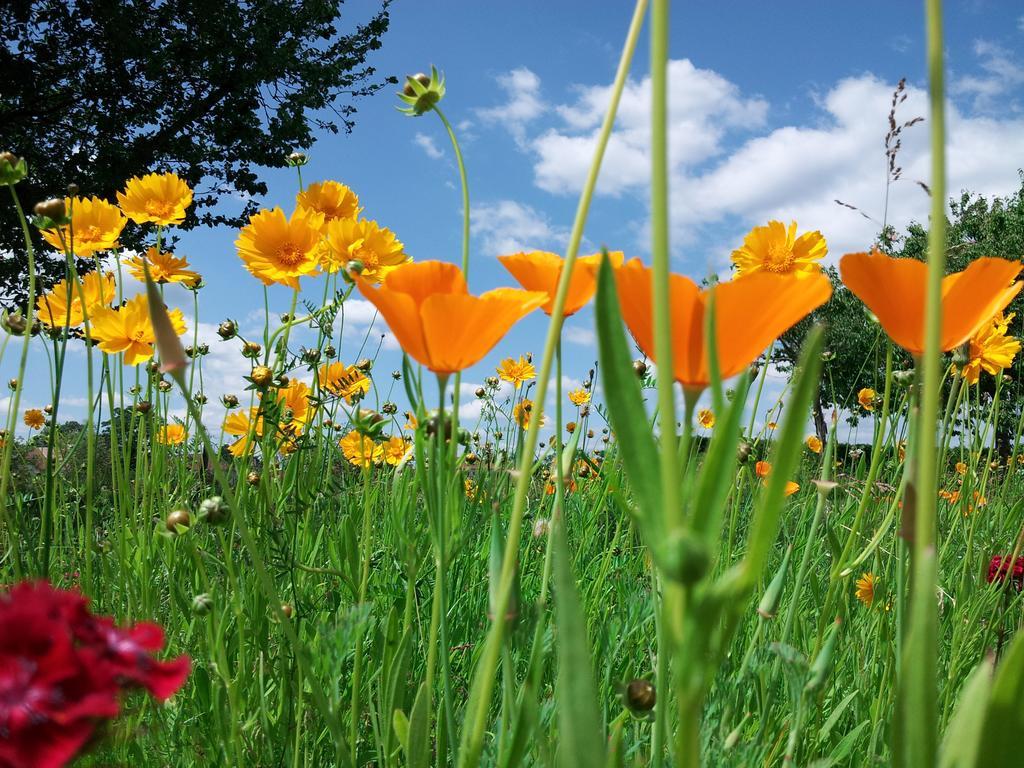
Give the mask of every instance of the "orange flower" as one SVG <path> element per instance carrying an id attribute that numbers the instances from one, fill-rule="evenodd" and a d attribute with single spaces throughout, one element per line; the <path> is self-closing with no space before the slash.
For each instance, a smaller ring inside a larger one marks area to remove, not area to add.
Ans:
<path id="1" fill-rule="evenodd" d="M 737 375 L 749 366 L 767 346 L 785 331 L 831 297 L 831 283 L 822 273 L 810 274 L 800 280 L 764 272 L 758 272 L 702 291 L 687 277 L 674 274 L 670 276 L 674 376 L 685 388 L 700 390 L 710 383 L 709 363 L 704 340 L 704 314 L 713 290 L 715 295 L 718 364 L 723 379 Z M 637 259 L 632 259 L 615 272 L 623 317 L 631 333 L 644 353 L 655 360 L 652 306 L 652 272 Z"/>
<path id="2" fill-rule="evenodd" d="M 877 317 L 890 338 L 913 355 L 920 356 L 924 351 L 927 264 L 913 259 L 896 259 L 876 252 L 847 254 L 839 261 L 843 281 Z M 984 257 L 974 261 L 963 271 L 946 276 L 942 282 L 942 323 L 939 347 L 947 352 L 967 341 L 1010 303 L 1021 288 L 1021 283 L 1013 282 L 1022 269 L 1022 264 L 998 258 Z"/>
<path id="3" fill-rule="evenodd" d="M 755 475 L 760 478 L 766 478 L 770 474 L 772 467 L 770 463 L 762 460 L 755 463 Z"/>
<path id="4" fill-rule="evenodd" d="M 462 271 L 454 265 L 435 260 L 402 265 L 385 276 L 379 289 L 360 276 L 355 279 L 362 295 L 376 306 L 406 353 L 435 373 L 451 374 L 472 366 L 484 357 L 519 319 L 543 304 L 547 297 L 544 293 L 502 288 L 486 292 L 478 297 L 469 294 Z"/>
<path id="5" fill-rule="evenodd" d="M 525 289 L 531 291 L 544 291 L 547 295 L 547 300 L 541 307 L 546 314 L 552 314 L 554 301 L 564 262 L 563 258 L 551 252 L 533 251 L 533 252 L 499 256 L 499 260 Z M 578 258 L 571 278 L 564 308 L 564 316 L 567 317 L 575 313 L 590 301 L 596 290 L 596 269 L 600 266 L 601 253 Z M 614 267 L 619 267 L 623 261 L 623 252 L 609 252 L 609 257 Z"/>

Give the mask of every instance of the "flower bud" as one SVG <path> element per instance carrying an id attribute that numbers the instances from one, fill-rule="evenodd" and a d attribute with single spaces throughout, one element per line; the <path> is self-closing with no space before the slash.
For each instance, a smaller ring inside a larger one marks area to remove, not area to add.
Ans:
<path id="1" fill-rule="evenodd" d="M 74 197 L 78 196 L 80 192 L 80 188 L 78 184 L 72 182 L 67 185 L 67 192 L 70 197 Z"/>
<path id="2" fill-rule="evenodd" d="M 67 219 L 67 214 L 65 204 L 63 198 L 52 198 L 47 200 L 36 203 L 33 210 L 36 216 L 49 220 L 49 222 L 43 222 L 43 228 L 48 229 L 52 227 L 47 225 L 47 223 L 57 224 L 64 223 Z"/>
<path id="3" fill-rule="evenodd" d="M 365 270 L 365 265 L 363 261 L 356 259 L 354 259 L 347 262 L 345 266 L 345 271 L 351 275 L 361 275 Z"/>
<path id="4" fill-rule="evenodd" d="M 291 619 L 293 615 L 293 609 L 292 605 L 288 603 L 285 603 L 280 606 L 281 611 L 286 618 Z"/>
<path id="5" fill-rule="evenodd" d="M 191 523 L 191 518 L 189 512 L 184 509 L 176 509 L 169 513 L 165 519 L 165 526 L 168 531 L 172 533 L 182 533 L 184 529 L 188 529 Z"/>
<path id="6" fill-rule="evenodd" d="M 637 360 L 633 362 L 633 367 L 635 372 L 638 377 L 643 378 L 647 374 L 648 368 L 647 363 L 643 360 Z"/>
<path id="7" fill-rule="evenodd" d="M 9 333 L 13 335 L 20 336 L 24 334 L 28 329 L 28 322 L 24 315 L 19 311 L 12 313 L 4 311 L 0 318 L 0 326 Z"/>
<path id="8" fill-rule="evenodd" d="M 785 580 L 789 565 L 792 552 L 792 546 L 788 546 L 780 566 L 766 590 L 760 602 L 757 610 L 760 616 L 765 619 L 771 619 L 775 616 L 781 597 Z"/>
<path id="9" fill-rule="evenodd" d="M 158 381 L 157 387 L 160 392 L 166 393 L 172 390 L 172 386 L 171 382 L 164 380 Z"/>
<path id="10" fill-rule="evenodd" d="M 633 679 L 626 685 L 624 695 L 624 702 L 629 710 L 635 713 L 645 713 L 651 711 L 656 703 L 656 689 L 652 683 L 643 679 Z"/>
<path id="11" fill-rule="evenodd" d="M 244 342 L 242 349 L 242 356 L 248 359 L 257 359 L 261 353 L 262 349 L 261 345 L 255 342 Z"/>
<path id="12" fill-rule="evenodd" d="M 16 391 L 18 387 L 18 378 L 11 378 L 8 382 L 8 386 L 12 391 Z"/>
<path id="13" fill-rule="evenodd" d="M 52 415 L 53 411 L 53 407 L 52 404 L 48 404 L 43 407 L 43 409 L 44 413 L 48 415 Z"/>
<path id="14" fill-rule="evenodd" d="M 195 595 L 192 602 L 192 612 L 196 615 L 200 616 L 207 615 L 212 609 L 214 605 L 212 597 L 206 593 Z"/>
<path id="15" fill-rule="evenodd" d="M 247 474 L 246 480 L 248 484 L 252 486 L 258 486 L 260 482 L 260 475 L 257 471 L 252 471 Z"/>
<path id="16" fill-rule="evenodd" d="M 478 459 L 477 455 L 473 452 L 465 453 L 464 459 L 466 463 L 470 465 L 474 465 L 477 463 Z"/>
<path id="17" fill-rule="evenodd" d="M 12 186 L 24 179 L 27 175 L 27 165 L 24 158 L 20 158 L 8 151 L 0 152 L 0 184 Z"/>
<path id="18" fill-rule="evenodd" d="M 151 403 L 146 400 L 141 400 L 135 404 L 135 411 L 140 414 L 144 415 L 148 413 L 151 409 Z"/>
<path id="19" fill-rule="evenodd" d="M 396 381 L 401 380 L 402 375 L 400 371 L 396 370 L 392 372 L 392 378 Z"/>
<path id="20" fill-rule="evenodd" d="M 749 460 L 752 450 L 751 445 L 746 442 L 740 442 L 737 447 L 737 460 L 740 465 L 744 464 Z"/>
<path id="21" fill-rule="evenodd" d="M 388 401 L 382 404 L 381 410 L 383 414 L 389 415 L 393 415 L 397 413 L 397 405 L 392 402 Z"/>
<path id="22" fill-rule="evenodd" d="M 332 345 L 328 345 L 324 350 L 324 354 L 328 359 L 332 359 L 337 356 L 337 352 L 336 348 Z"/>
<path id="23" fill-rule="evenodd" d="M 232 320 L 225 320 L 219 324 L 217 331 L 218 335 L 224 340 L 229 340 L 235 337 L 237 333 L 237 326 Z"/>
<path id="24" fill-rule="evenodd" d="M 373 363 L 372 361 L 366 358 L 364 358 L 359 360 L 356 364 L 356 368 L 365 373 L 368 373 L 372 369 Z"/>
<path id="25" fill-rule="evenodd" d="M 212 525 L 218 525 L 227 521 L 230 516 L 230 508 L 224 500 L 219 496 L 215 496 L 204 500 L 200 505 L 199 510 L 199 517 Z"/>
<path id="26" fill-rule="evenodd" d="M 415 80 L 425 87 L 429 85 L 430 77 L 423 72 L 410 76 L 410 79 Z M 403 94 L 407 96 L 414 96 L 415 92 L 411 84 L 407 83 L 403 89 Z"/>
<path id="27" fill-rule="evenodd" d="M 544 518 L 537 518 L 533 527 L 533 536 L 538 539 L 542 538 L 548 534 L 550 529 L 550 523 L 548 519 Z"/>
<path id="28" fill-rule="evenodd" d="M 293 151 L 285 157 L 286 164 L 290 167 L 302 167 L 308 163 L 308 157 L 305 153 L 298 151 Z"/>
<path id="29" fill-rule="evenodd" d="M 319 361 L 321 353 L 318 349 L 304 349 L 302 352 L 302 358 L 304 362 L 311 365 L 315 365 Z"/>
<path id="30" fill-rule="evenodd" d="M 267 386 L 273 381 L 273 372 L 268 366 L 258 365 L 253 368 L 249 379 L 257 386 L 262 388 Z"/>
<path id="31" fill-rule="evenodd" d="M 420 73 L 406 78 L 406 83 L 402 91 L 399 95 L 399 99 L 410 106 L 399 110 L 410 116 L 419 116 L 430 110 L 445 97 L 445 85 L 443 77 L 439 76 L 437 69 L 431 66 L 431 74 Z"/>
<path id="32" fill-rule="evenodd" d="M 475 390 L 475 394 L 477 398 L 484 398 L 486 395 L 486 391 L 483 387 L 479 387 Z"/>
<path id="33" fill-rule="evenodd" d="M 205 394 L 201 393 L 196 393 L 193 397 L 194 401 L 199 405 L 204 405 L 208 402 L 208 398 Z"/>

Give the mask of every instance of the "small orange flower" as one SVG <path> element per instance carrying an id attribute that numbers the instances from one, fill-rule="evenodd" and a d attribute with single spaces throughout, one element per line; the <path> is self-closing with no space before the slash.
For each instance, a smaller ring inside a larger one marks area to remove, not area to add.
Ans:
<path id="1" fill-rule="evenodd" d="M 584 388 L 580 388 L 569 391 L 568 396 L 569 400 L 576 406 L 583 406 L 587 404 L 591 401 L 591 395 L 590 391 Z"/>
<path id="2" fill-rule="evenodd" d="M 320 230 L 323 225 L 323 214 L 303 208 L 297 208 L 290 218 L 286 218 L 282 208 L 261 211 L 251 217 L 248 224 L 240 231 L 235 246 L 248 271 L 268 286 L 275 283 L 285 285 L 298 290 L 300 277 L 314 275 L 319 271 Z"/>
<path id="3" fill-rule="evenodd" d="M 787 481 L 786 485 L 784 489 L 784 496 L 788 497 L 793 495 L 799 491 L 801 486 L 797 483 L 793 481 Z"/>
<path id="4" fill-rule="evenodd" d="M 870 388 L 861 388 L 858 393 L 858 402 L 864 410 L 870 412 L 874 410 L 875 402 L 877 395 L 874 389 Z"/>
<path id="5" fill-rule="evenodd" d="M 25 425 L 31 429 L 40 429 L 45 425 L 46 421 L 44 413 L 39 409 L 29 409 L 24 412 L 23 419 Z"/>
<path id="6" fill-rule="evenodd" d="M 412 445 L 410 441 L 404 438 L 397 436 L 391 436 L 382 445 L 384 461 L 389 465 L 396 466 L 409 454 L 412 449 Z"/>
<path id="7" fill-rule="evenodd" d="M 927 264 L 914 259 L 896 259 L 876 251 L 871 253 L 853 253 L 841 257 L 840 268 L 843 282 L 877 317 L 890 338 L 913 355 L 920 356 L 924 351 Z M 1021 263 L 984 256 L 972 262 L 964 271 L 948 275 L 942 280 L 942 322 L 940 345 L 942 351 L 949 351 L 967 341 L 1010 303 L 1020 290 L 1022 283 L 1014 281 L 1022 269 Z"/>
<path id="8" fill-rule="evenodd" d="M 159 443 L 166 445 L 177 445 L 183 443 L 187 437 L 187 433 L 183 425 L 174 422 L 160 426 L 155 437 Z"/>
<path id="9" fill-rule="evenodd" d="M 512 416 L 514 421 L 523 429 L 527 429 L 529 426 L 534 403 L 529 399 L 525 399 L 515 404 L 513 408 Z"/>
<path id="10" fill-rule="evenodd" d="M 446 375 L 460 371 L 480 361 L 501 339 L 516 321 L 544 303 L 547 294 L 508 288 L 491 290 L 477 297 L 470 294 L 461 270 L 454 265 L 435 260 L 402 265 L 385 276 L 379 288 L 358 276 L 354 278 L 362 295 L 377 307 L 406 353 L 435 373 Z"/>
<path id="11" fill-rule="evenodd" d="M 536 373 L 535 368 L 530 360 L 526 357 L 521 355 L 518 359 L 512 358 L 508 358 L 502 361 L 496 369 L 500 379 L 512 383 L 514 388 L 518 389 L 526 382 L 536 378 Z"/>
<path id="12" fill-rule="evenodd" d="M 726 379 L 741 373 L 781 334 L 829 298 L 832 290 L 828 278 L 819 272 L 809 274 L 800 279 L 764 272 L 758 272 L 703 290 L 687 277 L 674 274 L 670 277 L 674 377 L 687 389 L 702 390 L 710 383 L 710 370 L 704 335 L 704 315 L 713 290 L 715 296 L 717 357 L 722 378 Z M 623 317 L 639 347 L 648 357 L 655 359 L 652 301 L 652 272 L 637 259 L 632 259 L 615 272 Z"/>
<path id="13" fill-rule="evenodd" d="M 544 291 L 547 295 L 547 300 L 540 308 L 547 314 L 551 314 L 564 262 L 563 258 L 551 252 L 534 251 L 500 256 L 499 260 L 525 289 L 531 291 Z M 588 303 L 596 292 L 596 270 L 600 265 L 601 253 L 577 258 L 570 282 L 563 313 L 565 317 L 571 316 Z M 623 261 L 623 252 L 608 252 L 613 267 L 619 267 Z"/>
<path id="14" fill-rule="evenodd" d="M 765 478 L 770 474 L 772 467 L 769 462 L 762 460 L 755 463 L 755 475 L 760 478 Z"/>
<path id="15" fill-rule="evenodd" d="M 966 475 L 968 467 L 965 463 L 961 461 L 956 463 L 955 468 L 957 474 L 962 475 Z"/>
<path id="16" fill-rule="evenodd" d="M 166 251 L 158 252 L 155 247 L 150 247 L 144 257 L 137 255 L 125 263 L 133 277 L 140 281 L 145 282 L 144 262 L 148 262 L 151 278 L 158 284 L 173 282 L 181 283 L 189 288 L 193 288 L 201 282 L 201 276 L 196 272 L 188 269 L 189 264 L 187 259 L 175 257 L 172 253 Z"/>
<path id="17" fill-rule="evenodd" d="M 355 219 L 360 211 L 358 196 L 347 186 L 336 181 L 330 180 L 311 184 L 296 196 L 296 206 L 323 214 L 325 227 L 328 222 L 334 219 Z"/>
<path id="18" fill-rule="evenodd" d="M 856 581 L 855 590 L 855 597 L 865 606 L 870 607 L 874 601 L 877 584 L 877 579 L 874 574 L 870 572 L 866 572 Z"/>
<path id="19" fill-rule="evenodd" d="M 697 415 L 698 424 L 705 429 L 712 429 L 716 422 L 716 418 L 713 412 L 709 409 L 700 409 Z"/>
<path id="20" fill-rule="evenodd" d="M 816 454 L 820 454 L 823 447 L 822 441 L 815 435 L 811 435 L 806 438 L 805 443 L 806 447 L 812 452 Z"/>
<path id="21" fill-rule="evenodd" d="M 117 200 L 123 212 L 136 223 L 142 224 L 151 222 L 162 226 L 181 224 L 193 199 L 193 192 L 183 180 L 173 173 L 156 174 L 152 173 L 141 177 L 134 177 L 127 182 L 124 192 L 117 192 Z"/>

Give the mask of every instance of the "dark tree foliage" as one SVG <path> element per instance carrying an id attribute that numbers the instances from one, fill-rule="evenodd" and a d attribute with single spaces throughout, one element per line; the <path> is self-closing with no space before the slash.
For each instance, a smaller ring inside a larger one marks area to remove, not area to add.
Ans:
<path id="1" fill-rule="evenodd" d="M 238 227 L 257 207 L 251 202 L 235 216 L 213 210 L 219 198 L 229 194 L 245 200 L 267 194 L 258 169 L 283 166 L 289 151 L 311 147 L 315 131 L 352 131 L 356 101 L 398 80 L 379 76 L 367 61 L 389 26 L 388 0 L 366 24 L 350 24 L 338 0 L 15 0 L 5 3 L 0 35 L 0 148 L 27 158 L 30 175 L 17 189 L 26 208 L 47 197 L 65 195 L 68 183 L 78 184 L 82 193 L 111 199 L 129 177 L 152 171 L 174 171 L 196 190 L 195 201 L 183 228 L 218 224 Z M 10 307 L 24 302 L 24 243 L 10 200 L 0 204 L 0 251 L 12 251 L 16 258 L 0 260 L 0 302 Z M 44 286 L 65 275 L 62 259 L 39 261 Z M 135 246 L 133 230 L 127 228 L 121 242 Z"/>
<path id="2" fill-rule="evenodd" d="M 814 410 L 816 429 L 823 440 L 827 432 L 825 410 L 848 408 L 856 419 L 856 395 L 861 387 L 871 387 L 881 392 L 884 376 L 886 339 L 879 326 L 871 320 L 858 299 L 841 285 L 835 268 L 827 270 L 835 290 L 831 300 L 784 334 L 776 351 L 776 362 L 785 370 L 796 364 L 804 337 L 812 324 L 820 322 L 826 325 L 826 347 L 829 359 L 824 362 L 821 386 Z M 1007 197 L 990 199 L 968 192 L 950 201 L 950 218 L 947 224 L 947 272 L 961 271 L 972 261 L 983 256 L 995 256 L 1018 261 L 1024 259 L 1024 175 L 1022 171 L 1020 190 Z M 925 260 L 928 232 L 925 226 L 915 221 L 901 234 L 889 229 L 881 233 L 876 246 L 892 256 Z M 1014 381 L 1011 391 L 1005 391 L 1002 428 L 1012 430 L 1021 407 L 1020 382 Z M 1020 336 L 1021 320 L 1024 316 L 1024 296 L 1019 295 L 1006 311 L 1018 313 L 1010 332 Z M 909 369 L 913 363 L 903 350 L 894 348 L 894 370 Z M 982 397 L 991 397 L 995 387 L 994 378 L 984 373 L 981 378 Z"/>

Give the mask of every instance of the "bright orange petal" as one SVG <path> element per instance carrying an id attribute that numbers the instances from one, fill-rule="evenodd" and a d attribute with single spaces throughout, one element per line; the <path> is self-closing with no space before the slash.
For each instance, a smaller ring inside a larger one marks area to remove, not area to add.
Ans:
<path id="1" fill-rule="evenodd" d="M 453 293 L 466 294 L 468 291 L 464 277 L 460 269 L 456 265 L 439 261 L 408 262 L 388 273 L 383 282 L 384 290 L 406 294 L 413 302 L 415 307 L 419 307 L 427 297 L 437 293 L 446 294 Z"/>
<path id="2" fill-rule="evenodd" d="M 947 276 L 943 281 L 943 320 L 941 342 L 943 351 L 948 351 L 964 343 L 984 326 L 998 312 L 1004 310 L 1021 289 L 1021 282 L 1011 284 L 1022 270 L 1022 264 L 998 258 L 984 257 L 974 261 L 962 272 Z"/>
<path id="3" fill-rule="evenodd" d="M 924 317 L 927 265 L 914 259 L 894 259 L 878 252 L 847 254 L 840 259 L 840 270 L 844 284 L 876 315 L 886 332 L 895 343 L 915 355 L 920 355 L 924 348 Z"/>
<path id="4" fill-rule="evenodd" d="M 542 291 L 548 293 L 548 298 L 541 308 L 546 314 L 551 314 L 555 294 L 563 263 L 563 259 L 554 253 L 542 251 L 512 254 L 498 257 L 503 266 L 511 273 L 524 289 L 531 291 Z"/>
<path id="5" fill-rule="evenodd" d="M 383 317 L 402 348 L 407 354 L 418 362 L 429 367 L 430 362 L 421 324 L 419 309 L 415 300 L 406 293 L 392 290 L 387 286 L 387 278 L 383 287 L 377 288 L 367 281 L 357 277 L 356 283 L 363 296 L 374 305 Z"/>
<path id="6" fill-rule="evenodd" d="M 766 347 L 801 319 L 828 300 L 832 292 L 830 280 L 819 272 L 796 280 L 791 276 L 759 272 L 715 286 L 717 348 L 721 377 L 725 379 L 738 374 L 751 364 Z"/>
<path id="7" fill-rule="evenodd" d="M 477 298 L 468 294 L 436 294 L 425 299 L 421 307 L 423 330 L 430 360 L 428 367 L 436 373 L 456 373 L 480 361 L 501 339 L 516 321 L 546 301 L 547 293 L 531 292 L 508 288 L 491 290 Z"/>

